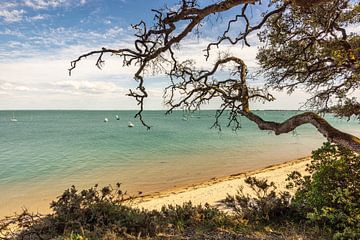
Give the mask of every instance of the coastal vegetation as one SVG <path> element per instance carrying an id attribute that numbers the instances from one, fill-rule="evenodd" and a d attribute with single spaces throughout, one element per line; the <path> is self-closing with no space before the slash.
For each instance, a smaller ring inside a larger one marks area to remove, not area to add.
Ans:
<path id="1" fill-rule="evenodd" d="M 208 204 L 196 206 L 189 202 L 179 206 L 165 205 L 160 211 L 140 209 L 131 206 L 131 200 L 121 189 L 121 185 L 102 187 L 95 186 L 86 190 L 79 191 L 74 186 L 67 190 L 51 204 L 52 213 L 44 216 L 32 214 L 26 211 L 17 216 L 7 218 L 0 221 L 0 239 L 7 239 L 159 239 L 315 239 L 360 239 L 360 190 L 358 186 L 360 179 L 360 173 L 359 169 L 360 157 L 352 152 L 342 147 L 326 143 L 323 147 L 313 152 L 311 164 L 306 169 L 311 175 L 303 177 L 297 172 L 290 174 L 288 180 L 288 187 L 297 189 L 293 196 L 288 192 L 277 192 L 275 184 L 264 179 L 247 178 L 246 182 L 253 189 L 254 194 L 244 194 L 240 188 L 238 195 L 226 197 L 223 204 L 231 211 L 225 212 Z"/>

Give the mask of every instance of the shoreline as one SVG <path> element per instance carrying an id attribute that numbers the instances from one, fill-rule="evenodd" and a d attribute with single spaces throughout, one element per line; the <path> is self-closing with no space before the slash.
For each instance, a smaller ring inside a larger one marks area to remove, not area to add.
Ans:
<path id="1" fill-rule="evenodd" d="M 237 185 L 236 190 L 238 189 L 239 184 L 237 181 L 243 180 L 246 176 L 250 176 L 265 173 L 271 176 L 277 170 L 286 168 L 294 170 L 298 170 L 298 168 L 304 169 L 305 164 L 310 161 L 310 157 L 304 157 L 292 160 L 277 164 L 273 164 L 253 170 L 248 170 L 222 177 L 214 177 L 207 180 L 195 183 L 190 183 L 172 187 L 163 190 L 151 192 L 150 193 L 133 197 L 127 204 L 134 207 L 143 208 L 150 210 L 155 209 L 161 209 L 162 205 L 175 204 L 180 204 L 191 201 L 194 203 L 198 203 L 203 204 L 207 202 L 214 204 L 218 199 L 219 195 L 212 196 L 212 188 L 218 185 L 230 183 L 236 181 L 233 184 Z M 11 207 L 0 214 L 0 219 L 4 218 L 10 212 L 14 213 L 18 210 L 26 208 L 31 212 L 45 214 L 51 213 L 49 206 L 51 201 L 56 199 L 49 196 L 42 195 L 44 196 L 39 196 L 39 198 L 35 205 L 31 206 L 18 206 L 15 210 Z M 226 197 L 226 193 L 234 193 L 234 187 L 230 187 L 221 187 L 222 195 Z M 282 174 L 283 179 L 279 181 L 275 183 L 285 182 L 286 175 Z M 221 192 L 218 188 L 217 193 Z M 49 199 L 51 199 L 50 201 L 44 201 Z"/>
<path id="2" fill-rule="evenodd" d="M 259 169 L 242 172 L 228 176 L 217 178 L 212 178 L 199 184 L 190 184 L 182 186 L 170 188 L 166 190 L 135 197 L 131 201 L 129 204 L 134 207 L 150 210 L 154 209 L 159 210 L 163 205 L 174 204 L 180 205 L 183 203 L 191 201 L 195 204 L 203 204 L 208 203 L 211 205 L 218 203 L 222 200 L 229 194 L 235 194 L 240 186 L 244 186 L 246 192 L 251 194 L 250 188 L 246 188 L 243 182 L 244 179 L 249 176 L 255 176 L 261 178 L 265 178 L 269 180 L 269 182 L 273 181 L 276 185 L 278 190 L 285 190 L 285 180 L 288 174 L 294 171 L 298 171 L 304 175 L 306 166 L 311 160 L 311 156 L 301 158 L 267 166 Z M 216 195 L 208 194 L 210 193 L 216 193 Z M 220 195 L 224 198 L 219 198 Z"/>

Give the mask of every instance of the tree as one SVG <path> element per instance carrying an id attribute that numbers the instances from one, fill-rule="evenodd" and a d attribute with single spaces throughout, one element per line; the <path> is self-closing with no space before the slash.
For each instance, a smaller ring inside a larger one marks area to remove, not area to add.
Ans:
<path id="1" fill-rule="evenodd" d="M 84 54 L 71 62 L 70 73 L 82 59 L 92 55 L 98 55 L 96 66 L 100 69 L 104 64 L 103 56 L 108 53 L 121 57 L 124 66 L 136 65 L 137 70 L 133 77 L 138 83 L 137 89 L 131 90 L 128 95 L 135 98 L 141 108 L 136 115 L 146 128 L 150 128 L 143 118 L 144 101 L 148 96 L 145 86 L 144 73 L 151 68 L 155 73 L 163 72 L 169 76 L 170 82 L 164 93 L 165 102 L 169 107 L 168 113 L 177 108 L 181 108 L 193 111 L 209 101 L 218 98 L 223 101 L 217 113 L 214 126 L 219 127 L 219 118 L 228 109 L 230 114 L 229 121 L 239 128 L 238 116 L 243 116 L 256 123 L 260 129 L 274 131 L 276 135 L 289 132 L 303 124 L 310 123 L 331 142 L 339 144 L 360 153 L 360 138 L 334 128 L 317 113 L 327 113 L 332 112 L 347 117 L 356 116 L 360 118 L 360 105 L 356 97 L 349 98 L 350 94 L 360 88 L 360 36 L 348 33 L 347 26 L 360 23 L 360 4 L 347 0 L 317 0 L 313 1 L 299 0 L 270 0 L 266 3 L 258 0 L 218 0 L 204 7 L 196 0 L 182 0 L 176 7 L 154 10 L 154 26 L 150 27 L 143 21 L 132 27 L 137 31 L 133 49 L 126 48 L 112 49 L 104 48 Z M 209 58 L 212 49 L 226 43 L 233 45 L 241 43 L 250 46 L 248 39 L 250 34 L 258 33 L 259 38 L 264 44 L 257 56 L 261 68 L 255 77 L 264 76 L 267 84 L 264 88 L 249 87 L 247 82 L 250 78 L 246 64 L 240 57 L 227 54 L 221 54 L 210 70 L 197 70 L 191 60 L 179 61 L 176 52 L 177 47 L 188 35 L 199 32 L 199 28 L 212 14 L 219 14 L 238 7 L 241 11 L 233 19 L 229 20 L 223 33 L 218 39 L 210 43 L 205 50 L 205 59 Z M 274 97 L 269 93 L 273 89 L 285 89 L 291 94 L 298 86 L 313 94 L 306 104 L 311 111 L 302 113 L 292 117 L 281 123 L 264 120 L 250 110 L 250 101 L 273 101 Z M 230 77 L 219 81 L 215 75 L 222 66 L 232 66 Z M 265 8 L 258 21 L 249 16 L 249 7 L 258 7 L 260 11 Z M 233 29 L 234 24 L 243 22 L 245 27 Z M 235 31 L 237 35 L 230 34 Z"/>

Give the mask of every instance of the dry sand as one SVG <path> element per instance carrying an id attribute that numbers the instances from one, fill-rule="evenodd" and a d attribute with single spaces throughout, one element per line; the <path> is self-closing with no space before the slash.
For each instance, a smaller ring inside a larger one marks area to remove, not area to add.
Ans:
<path id="1" fill-rule="evenodd" d="M 220 179 L 213 179 L 205 183 L 184 188 L 170 190 L 165 192 L 150 195 L 138 198 L 133 201 L 132 206 L 152 210 L 154 209 L 159 210 L 164 205 L 174 204 L 181 205 L 185 202 L 191 201 L 194 205 L 207 203 L 213 206 L 218 206 L 224 210 L 221 201 L 225 199 L 228 194 L 232 195 L 236 194 L 240 186 L 244 186 L 244 192 L 251 194 L 251 189 L 244 184 L 244 179 L 248 176 L 254 176 L 260 179 L 268 179 L 269 182 L 275 182 L 278 191 L 286 190 L 286 182 L 285 180 L 290 172 L 297 171 L 305 175 L 306 165 L 312 160 L 308 157 L 280 164 L 271 166 L 261 169 L 255 171 L 237 174 L 232 176 Z"/>

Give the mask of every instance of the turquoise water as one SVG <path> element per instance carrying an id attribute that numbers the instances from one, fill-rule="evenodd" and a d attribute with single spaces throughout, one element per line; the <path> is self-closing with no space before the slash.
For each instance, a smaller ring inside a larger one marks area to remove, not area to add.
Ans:
<path id="1" fill-rule="evenodd" d="M 241 119 L 242 128 L 236 132 L 224 127 L 221 132 L 209 129 L 214 120 L 214 111 L 201 111 L 184 122 L 181 110 L 166 117 L 162 111 L 146 111 L 143 118 L 153 127 L 149 132 L 133 118 L 135 111 L 14 111 L 18 122 L 10 122 L 13 111 L 0 111 L 0 190 L 8 192 L 0 197 L 0 205 L 12 200 L 12 196 L 21 199 L 34 192 L 49 191 L 49 185 L 52 191 L 58 193 L 74 183 L 83 186 L 88 186 L 98 182 L 107 183 L 122 182 L 127 189 L 147 192 L 160 190 L 178 185 L 205 180 L 210 178 L 223 176 L 307 156 L 325 140 L 312 126 L 302 126 L 293 133 L 276 136 L 272 133 L 258 130 L 257 126 L 245 119 Z M 332 118 L 328 120 L 337 127 L 345 131 L 360 135 L 360 126 L 358 122 Z M 296 111 L 258 111 L 259 115 L 268 120 L 283 120 L 297 113 Z M 136 124 L 134 128 L 127 128 L 129 119 Z M 120 120 L 115 120 L 115 115 L 120 115 Z M 103 118 L 108 118 L 109 122 L 105 123 Z M 226 125 L 225 118 L 222 125 Z"/>

